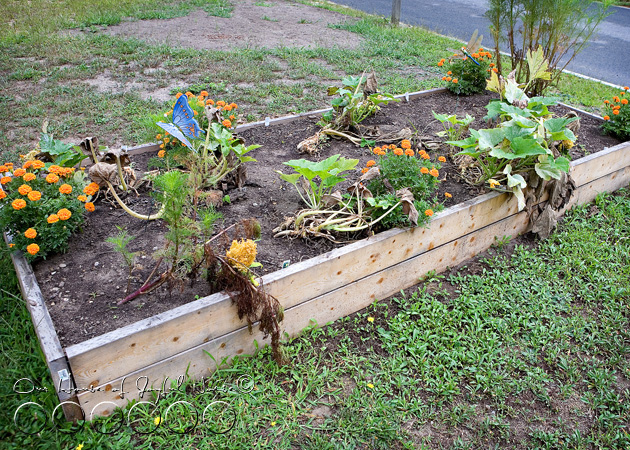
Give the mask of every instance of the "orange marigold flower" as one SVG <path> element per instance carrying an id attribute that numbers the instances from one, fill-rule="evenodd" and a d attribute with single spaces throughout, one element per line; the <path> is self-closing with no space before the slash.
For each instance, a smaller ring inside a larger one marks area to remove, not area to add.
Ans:
<path id="1" fill-rule="evenodd" d="M 31 186 L 24 184 L 18 188 L 18 191 L 21 195 L 26 196 L 29 192 L 33 191 L 32 190 Z"/>
<path id="2" fill-rule="evenodd" d="M 457 78 L 453 78 L 452 81 L 455 85 L 456 84 L 458 83 L 458 79 Z"/>
<path id="3" fill-rule="evenodd" d="M 165 156 L 166 152 L 166 151 L 162 149 L 162 150 L 159 151 L 157 155 L 158 155 L 159 158 L 163 158 Z"/>
<path id="4" fill-rule="evenodd" d="M 193 111 L 193 112 L 195 116 L 198 115 L 198 111 L 194 110 Z"/>
<path id="5" fill-rule="evenodd" d="M 217 101 L 216 104 L 219 107 L 223 107 L 227 104 L 224 101 L 220 100 L 221 101 Z"/>
<path id="6" fill-rule="evenodd" d="M 434 177 L 438 177 L 439 175 L 439 171 L 437 169 L 433 168 L 434 169 L 431 169 L 429 173 Z"/>
<path id="7" fill-rule="evenodd" d="M 626 92 L 625 91 L 621 91 L 619 95 L 622 96 L 624 96 Z"/>
<path id="8" fill-rule="evenodd" d="M 93 203 L 92 202 L 88 202 L 86 203 L 85 204 L 85 209 L 90 212 L 93 212 L 95 209 L 95 207 Z"/>
<path id="9" fill-rule="evenodd" d="M 238 107 L 239 106 L 235 103 L 231 103 L 230 106 L 233 109 L 237 109 Z"/>
<path id="10" fill-rule="evenodd" d="M 605 100 L 604 102 L 605 104 L 609 104 L 611 102 L 609 100 Z"/>
<path id="11" fill-rule="evenodd" d="M 22 169 L 27 169 L 31 168 L 31 167 L 33 163 L 33 161 L 29 160 L 24 163 L 22 167 L 24 168 Z"/>
<path id="12" fill-rule="evenodd" d="M 19 168 L 15 170 L 13 174 L 15 178 L 16 177 L 20 177 L 26 174 L 26 171 L 24 169 L 20 168 Z"/>
<path id="13" fill-rule="evenodd" d="M 448 77 L 446 77 L 446 81 L 450 82 L 452 79 L 450 76 Z"/>
<path id="14" fill-rule="evenodd" d="M 444 163 L 446 162 L 446 158 L 443 156 L 439 156 L 438 159 L 438 161 Z"/>
<path id="15" fill-rule="evenodd" d="M 421 173 L 423 174 L 427 174 L 429 173 L 429 169 L 425 167 L 422 167 L 420 170 Z"/>
<path id="16" fill-rule="evenodd" d="M 444 76 L 442 78 L 443 81 L 446 81 L 446 78 L 448 77 Z"/>
<path id="17" fill-rule="evenodd" d="M 400 148 L 395 148 L 393 152 L 395 155 L 399 156 L 403 155 L 403 150 Z"/>
<path id="18" fill-rule="evenodd" d="M 628 99 L 625 99 L 625 98 L 621 100 L 621 103 L 625 105 L 628 104 Z"/>
<path id="19" fill-rule="evenodd" d="M 475 58 L 479 58 L 479 53 L 473 53 L 471 56 Z"/>
<path id="20" fill-rule="evenodd" d="M 87 196 L 82 194 L 77 197 L 77 201 L 78 200 L 82 202 L 86 202 L 87 200 Z"/>
<path id="21" fill-rule="evenodd" d="M 5 199 L 7 195 L 5 191 L 0 189 L 0 200 Z"/>
<path id="22" fill-rule="evenodd" d="M 206 106 L 205 105 L 204 101 L 203 100 L 199 100 L 197 103 L 197 106 L 202 107 Z"/>
<path id="23" fill-rule="evenodd" d="M 410 149 L 411 147 L 411 142 L 407 139 L 405 139 L 401 141 L 400 147 L 404 149 Z"/>
<path id="24" fill-rule="evenodd" d="M 439 67 L 443 66 L 443 61 L 441 61 L 437 63 L 438 68 Z"/>
<path id="25" fill-rule="evenodd" d="M 188 91 L 184 94 L 189 98 L 194 96 L 195 95 L 191 93 L 193 92 Z"/>
<path id="26" fill-rule="evenodd" d="M 429 209 L 425 210 L 424 214 L 429 217 L 433 216 L 434 212 L 432 211 L 434 210 Z"/>
<path id="27" fill-rule="evenodd" d="M 159 148 L 162 149 L 164 148 L 164 144 L 163 143 L 159 145 Z"/>
<path id="28" fill-rule="evenodd" d="M 163 139 L 164 144 L 168 144 L 170 142 L 170 138 L 166 137 Z"/>
<path id="29" fill-rule="evenodd" d="M 207 104 L 205 105 L 214 105 L 214 101 L 211 99 L 207 99 L 205 103 Z"/>
<path id="30" fill-rule="evenodd" d="M 378 155 L 381 152 L 381 148 L 379 147 L 374 147 L 373 152 L 373 153 Z"/>
<path id="31" fill-rule="evenodd" d="M 479 54 L 480 53 L 484 52 L 484 50 L 481 46 L 478 50 Z"/>
<path id="32" fill-rule="evenodd" d="M 6 163 L 3 165 L 7 166 L 9 170 L 12 170 L 14 166 L 14 164 L 10 162 Z"/>
<path id="33" fill-rule="evenodd" d="M 0 173 L 4 173 L 9 171 L 9 168 L 5 165 L 0 165 Z"/>
<path id="34" fill-rule="evenodd" d="M 57 214 L 60 220 L 64 221 L 69 219 L 71 216 L 71 211 L 66 208 L 63 208 L 59 210 Z"/>
<path id="35" fill-rule="evenodd" d="M 162 139 L 162 135 L 161 134 L 157 134 L 155 138 L 157 139 L 155 140 L 160 140 Z"/>
<path id="36" fill-rule="evenodd" d="M 207 91 L 203 90 L 200 92 L 200 96 L 207 97 L 208 97 L 209 93 Z"/>
<path id="37" fill-rule="evenodd" d="M 230 121 L 226 119 L 222 121 L 222 125 L 226 127 L 226 128 L 230 128 L 232 125 L 231 121 Z"/>
<path id="38" fill-rule="evenodd" d="M 496 67 L 492 69 L 493 72 L 498 73 L 498 69 Z"/>
<path id="39" fill-rule="evenodd" d="M 36 244 L 34 243 L 27 246 L 27 252 L 32 255 L 34 255 L 38 253 L 40 249 L 40 247 Z"/>
<path id="40" fill-rule="evenodd" d="M 176 99 L 178 99 L 183 95 L 181 92 L 179 92 L 175 95 Z"/>
<path id="41" fill-rule="evenodd" d="M 34 190 L 28 193 L 28 199 L 31 201 L 37 201 L 41 199 L 41 192 Z"/>
<path id="42" fill-rule="evenodd" d="M 602 118 L 606 121 L 610 120 L 610 117 L 607 115 L 606 115 Z"/>
<path id="43" fill-rule="evenodd" d="M 446 192 L 444 193 L 446 194 L 444 194 L 446 198 L 452 198 L 452 195 L 450 193 Z"/>
<path id="44" fill-rule="evenodd" d="M 362 175 L 363 174 L 367 173 L 369 169 L 367 168 L 363 168 L 361 171 Z"/>
<path id="45" fill-rule="evenodd" d="M 74 188 L 70 185 L 68 184 L 64 184 L 59 187 L 59 192 L 63 194 L 71 194 L 73 189 Z"/>
<path id="46" fill-rule="evenodd" d="M 426 152 L 421 155 L 422 158 L 427 160 L 431 158 L 430 157 Z"/>
<path id="47" fill-rule="evenodd" d="M 58 174 L 62 169 L 59 165 L 51 165 L 48 169 L 49 172 L 52 173 Z"/>
<path id="48" fill-rule="evenodd" d="M 27 206 L 25 200 L 21 199 L 17 199 L 13 201 L 12 204 L 13 209 L 18 210 L 22 209 Z"/>
<path id="49" fill-rule="evenodd" d="M 27 173 L 23 175 L 24 182 L 25 181 L 32 181 L 36 179 L 36 175 L 32 173 Z"/>
<path id="50" fill-rule="evenodd" d="M 389 149 L 394 150 L 396 147 L 396 145 L 394 144 L 390 144 L 389 147 Z"/>
<path id="51" fill-rule="evenodd" d="M 40 169 L 44 167 L 45 166 L 44 162 L 43 162 L 39 160 L 36 160 L 32 162 L 32 166 L 30 166 L 34 169 Z"/>
<path id="52" fill-rule="evenodd" d="M 59 177 L 55 174 L 50 174 L 46 176 L 46 182 L 50 183 L 48 184 L 53 184 L 59 181 Z"/>
<path id="53" fill-rule="evenodd" d="M 415 153 L 414 150 L 410 149 L 406 149 L 404 153 L 408 156 L 413 157 Z"/>
<path id="54" fill-rule="evenodd" d="M 619 98 L 618 96 L 614 96 L 613 98 L 614 102 L 619 102 Z"/>
<path id="55" fill-rule="evenodd" d="M 448 71 L 447 74 L 448 75 L 452 75 L 452 71 Z"/>
<path id="56" fill-rule="evenodd" d="M 0 184 L 4 185 L 9 183 L 12 179 L 10 176 L 6 176 L 1 178 L 0 179 Z"/>
<path id="57" fill-rule="evenodd" d="M 50 214 L 52 215 L 48 216 L 47 221 L 50 225 L 51 224 L 55 223 L 59 221 L 59 218 L 57 214 Z"/>
<path id="58" fill-rule="evenodd" d="M 621 107 L 621 105 L 615 105 L 613 108 L 613 110 L 619 110 Z"/>
<path id="59" fill-rule="evenodd" d="M 231 105 L 227 104 L 224 108 L 224 110 L 229 112 L 229 111 L 233 110 L 232 109 Z"/>
<path id="60" fill-rule="evenodd" d="M 233 121 L 236 118 L 235 115 L 233 115 L 233 114 L 229 116 L 229 120 Z"/>
<path id="61" fill-rule="evenodd" d="M 34 239 L 37 235 L 37 231 L 33 228 L 29 228 L 24 232 L 24 236 L 29 239 Z"/>
<path id="62" fill-rule="evenodd" d="M 377 164 L 376 163 L 374 160 L 369 160 L 368 162 L 367 160 L 366 167 L 368 167 L 368 168 L 373 166 Z"/>
<path id="63" fill-rule="evenodd" d="M 626 86 L 625 85 L 623 89 L 627 91 L 628 89 L 629 91 L 630 87 Z"/>
<path id="64" fill-rule="evenodd" d="M 613 110 L 613 114 L 616 115 L 620 114 L 619 113 L 619 110 Z"/>
<path id="65" fill-rule="evenodd" d="M 496 65 L 494 63 L 490 63 L 490 65 L 488 65 L 492 68 Z"/>

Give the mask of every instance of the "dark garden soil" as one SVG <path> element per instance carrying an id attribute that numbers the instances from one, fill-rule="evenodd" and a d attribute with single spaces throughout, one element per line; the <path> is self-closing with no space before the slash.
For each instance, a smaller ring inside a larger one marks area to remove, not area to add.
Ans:
<path id="1" fill-rule="evenodd" d="M 147 222 L 134 219 L 102 198 L 96 204 L 97 210 L 88 216 L 82 233 L 73 236 L 68 254 L 54 256 L 34 264 L 34 270 L 63 345 L 75 344 L 189 302 L 211 293 L 208 283 L 201 279 L 170 291 L 164 286 L 117 308 L 116 303 L 124 297 L 127 284 L 127 268 L 122 259 L 104 239 L 117 233 L 117 226 L 125 228 L 129 234 L 136 237 L 129 246 L 129 250 L 142 252 L 131 281 L 131 291 L 138 289 L 156 265 L 151 255 L 162 246 L 165 225 L 161 220 Z M 239 134 L 247 143 L 263 145 L 251 153 L 259 162 L 247 163 L 248 181 L 242 189 L 232 189 L 225 192 L 232 202 L 219 208 L 224 218 L 216 227 L 217 231 L 244 218 L 254 217 L 261 222 L 263 239 L 258 243 L 258 261 L 264 265 L 257 273 L 263 274 L 280 270 L 284 260 L 294 264 L 330 250 L 339 245 L 325 239 L 311 240 L 274 238 L 272 230 L 302 207 L 299 197 L 292 186 L 280 180 L 275 171 L 280 169 L 289 174 L 290 169 L 282 163 L 292 159 L 305 158 L 321 160 L 337 153 L 349 158 L 358 158 L 360 162 L 350 181 L 358 177 L 360 168 L 373 156 L 368 148 L 357 147 L 346 141 L 331 140 L 324 145 L 318 155 L 312 157 L 298 153 L 296 147 L 299 142 L 317 132 L 319 116 L 307 116 L 289 123 L 248 129 Z M 485 106 L 493 96 L 487 95 L 460 98 L 445 92 L 407 102 L 403 101 L 385 106 L 377 115 L 367 120 L 366 125 L 386 125 L 398 128 L 410 128 L 421 141 L 424 136 L 437 140 L 435 133 L 443 128 L 433 117 L 431 111 L 463 116 L 467 113 L 477 117 L 471 128 L 484 128 Z M 449 158 L 440 170 L 438 199 L 445 199 L 444 206 L 448 207 L 483 193 L 483 189 L 463 183 L 453 162 Z M 598 120 L 585 115 L 581 120 L 577 144 L 571 151 L 571 158 L 575 159 L 617 144 L 617 140 L 600 134 Z M 126 199 L 130 207 L 140 213 L 157 212 L 146 188 Z M 152 154 L 142 154 L 132 160 L 139 176 Z M 447 151 L 427 149 L 433 160 Z M 558 107 L 554 111 L 559 115 L 567 114 L 566 108 Z M 446 200 L 444 192 L 452 193 L 452 198 Z M 366 236 L 352 236 L 356 240 Z"/>

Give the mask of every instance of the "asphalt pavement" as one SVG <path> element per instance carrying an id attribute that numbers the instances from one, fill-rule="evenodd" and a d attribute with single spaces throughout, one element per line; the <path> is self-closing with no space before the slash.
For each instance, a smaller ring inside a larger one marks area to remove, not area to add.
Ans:
<path id="1" fill-rule="evenodd" d="M 630 82 L 630 8 L 611 7 L 612 14 L 602 22 L 585 48 L 567 67 L 569 71 L 616 85 L 627 86 Z M 483 15 L 488 8 L 488 0 L 401 0 L 401 22 L 411 25 L 417 25 L 438 33 L 467 42 L 476 28 L 484 37 L 482 45 L 488 48 L 495 47 L 488 27 L 490 23 Z M 373 14 L 390 17 L 392 10 L 392 0 L 334 0 L 335 3 L 344 5 Z"/>

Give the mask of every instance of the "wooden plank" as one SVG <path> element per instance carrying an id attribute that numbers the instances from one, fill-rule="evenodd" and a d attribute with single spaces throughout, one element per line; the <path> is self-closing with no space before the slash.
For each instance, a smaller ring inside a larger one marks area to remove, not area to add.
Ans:
<path id="1" fill-rule="evenodd" d="M 429 228 L 396 229 L 387 231 L 265 276 L 263 280 L 269 293 L 277 297 L 286 309 L 340 287 L 392 265 L 455 239 L 464 234 L 484 227 L 517 211 L 516 199 L 506 194 L 489 193 L 454 206 L 436 215 Z M 110 380 L 121 374 L 122 367 L 130 372 L 154 363 L 156 357 L 164 358 L 221 336 L 244 325 L 237 317 L 236 310 L 228 297 L 222 294 L 215 294 L 73 346 L 66 349 L 76 382 L 82 385 L 98 385 L 105 380 Z"/>
<path id="2" fill-rule="evenodd" d="M 561 102 L 557 104 L 566 108 L 574 111 L 581 115 L 587 116 L 602 122 L 605 120 L 602 117 L 597 115 L 581 109 Z"/>
<path id="3" fill-rule="evenodd" d="M 592 154 L 571 162 L 571 175 L 577 186 L 585 185 L 596 179 L 617 171 L 622 168 L 630 165 L 630 142 L 625 142 L 596 153 Z"/>
<path id="4" fill-rule="evenodd" d="M 495 236 L 516 235 L 526 230 L 528 226 L 527 213 L 514 215 L 415 257 L 380 271 L 367 277 L 286 310 L 283 331 L 294 337 L 311 324 L 324 324 L 362 309 L 378 299 L 382 299 L 417 283 L 419 278 L 431 270 L 442 271 L 476 255 L 490 247 L 494 242 Z M 262 345 L 262 335 L 256 325 L 252 336 L 245 327 L 127 375 L 124 382 L 125 391 L 129 391 L 123 400 L 113 389 L 120 389 L 123 377 L 101 385 L 96 392 L 86 392 L 79 394 L 80 403 L 88 412 L 97 407 L 96 413 L 105 415 L 111 412 L 111 404 L 105 404 L 101 407 L 96 406 L 101 402 L 112 402 L 122 406 L 131 399 L 139 398 L 135 382 L 141 377 L 147 377 L 151 384 L 159 388 L 166 377 L 172 381 L 187 372 L 193 379 L 208 375 L 215 369 L 214 363 L 205 352 L 212 354 L 217 361 L 236 355 L 251 354 L 256 350 L 255 340 Z"/>

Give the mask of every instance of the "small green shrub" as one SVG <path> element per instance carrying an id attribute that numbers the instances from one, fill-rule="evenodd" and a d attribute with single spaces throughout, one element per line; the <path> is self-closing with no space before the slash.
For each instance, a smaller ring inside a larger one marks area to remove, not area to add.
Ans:
<path id="1" fill-rule="evenodd" d="M 618 96 L 614 96 L 611 100 L 605 100 L 604 113 L 605 111 L 604 119 L 605 121 L 602 126 L 605 133 L 616 137 L 624 141 L 630 139 L 630 106 L 628 105 L 630 97 L 628 94 L 628 87 L 624 87 L 624 91 L 621 91 Z"/>

